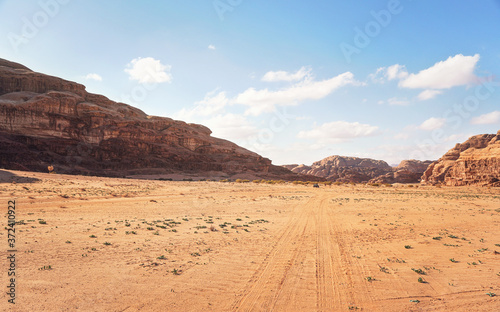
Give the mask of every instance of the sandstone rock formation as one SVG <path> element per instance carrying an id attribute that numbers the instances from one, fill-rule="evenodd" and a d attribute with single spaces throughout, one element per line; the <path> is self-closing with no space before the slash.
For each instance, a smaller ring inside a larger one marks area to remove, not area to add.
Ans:
<path id="1" fill-rule="evenodd" d="M 489 134 L 477 135 L 470 138 L 462 144 L 458 144 L 437 161 L 431 164 L 422 176 L 422 183 L 427 184 L 443 184 L 452 186 L 475 185 L 481 185 L 500 186 L 500 131 L 495 134 Z"/>
<path id="2" fill-rule="evenodd" d="M 371 179 L 385 174 L 391 172 L 392 168 L 384 161 L 364 158 L 348 157 L 334 155 L 326 158 L 320 161 L 314 162 L 311 166 L 301 165 L 285 165 L 284 167 L 291 170 L 296 173 L 312 175 L 324 178 L 331 181 L 348 182 L 367 182 Z"/>
<path id="3" fill-rule="evenodd" d="M 432 162 L 432 161 L 407 160 L 403 160 L 397 167 L 393 168 L 393 171 L 377 177 L 370 180 L 369 183 L 416 183 L 420 182 L 421 177 L 424 172 Z"/>
<path id="4" fill-rule="evenodd" d="M 114 102 L 103 96 L 86 92 L 84 85 L 32 71 L 23 65 L 0 59 L 0 168 L 37 171 L 47 171 L 48 165 L 53 165 L 56 172 L 61 173 L 113 176 L 121 176 L 139 174 L 165 174 L 179 172 L 216 172 L 228 175 L 246 173 L 258 177 L 285 177 L 292 180 L 296 175 L 285 169 L 273 166 L 269 160 L 226 140 L 211 137 L 211 131 L 202 125 L 190 124 L 168 118 L 149 116 L 137 108 L 121 103 Z"/>

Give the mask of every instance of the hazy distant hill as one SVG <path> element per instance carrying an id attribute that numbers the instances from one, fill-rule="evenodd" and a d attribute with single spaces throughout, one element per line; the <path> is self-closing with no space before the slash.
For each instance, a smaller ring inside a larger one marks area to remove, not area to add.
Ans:
<path id="1" fill-rule="evenodd" d="M 429 161 L 407 160 L 403 161 L 396 167 L 389 166 L 385 161 L 366 158 L 362 158 L 339 156 L 335 155 L 313 163 L 311 166 L 303 165 L 285 165 L 284 167 L 297 173 L 313 175 L 325 178 L 330 181 L 349 182 L 394 183 L 414 183 L 419 182 L 422 174 L 433 161 Z"/>
<path id="2" fill-rule="evenodd" d="M 326 158 L 320 161 L 314 162 L 311 166 L 303 165 L 285 165 L 284 167 L 291 170 L 296 173 L 312 175 L 324 178 L 331 181 L 352 182 L 366 182 L 375 177 L 391 172 L 391 168 L 385 161 L 362 158 L 339 156 L 335 155 Z"/>

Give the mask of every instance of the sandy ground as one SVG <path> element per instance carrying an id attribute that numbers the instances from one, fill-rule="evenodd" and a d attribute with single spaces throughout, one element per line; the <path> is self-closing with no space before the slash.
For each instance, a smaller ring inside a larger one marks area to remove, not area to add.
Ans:
<path id="1" fill-rule="evenodd" d="M 0 311 L 320 311 L 500 311 L 500 190 L 484 188 L 340 186 L 267 185 L 250 183 L 188 182 L 152 181 L 65 176 L 0 170 L 0 203 L 5 227 L 7 223 L 7 201 L 16 199 L 16 305 L 9 304 L 5 290 L 0 296 Z M 7 229 L 0 232 L 2 288 L 7 289 Z"/>

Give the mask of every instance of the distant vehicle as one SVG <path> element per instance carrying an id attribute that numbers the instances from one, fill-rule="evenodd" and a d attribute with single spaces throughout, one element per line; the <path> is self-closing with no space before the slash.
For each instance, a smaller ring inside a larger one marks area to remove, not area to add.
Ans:
<path id="1" fill-rule="evenodd" d="M 318 184 L 314 184 L 313 187 L 315 188 L 319 188 L 319 185 Z"/>

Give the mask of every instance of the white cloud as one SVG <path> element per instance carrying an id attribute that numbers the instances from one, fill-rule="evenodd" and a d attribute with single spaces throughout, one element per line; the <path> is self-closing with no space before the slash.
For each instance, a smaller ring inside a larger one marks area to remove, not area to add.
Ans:
<path id="1" fill-rule="evenodd" d="M 400 106 L 405 106 L 410 104 L 410 102 L 405 98 L 398 98 L 395 97 L 388 99 L 388 101 L 387 101 L 389 105 Z"/>
<path id="2" fill-rule="evenodd" d="M 299 121 L 304 120 L 310 120 L 313 118 L 310 116 L 299 116 L 295 117 L 295 120 Z"/>
<path id="3" fill-rule="evenodd" d="M 358 122 L 334 121 L 336 122 L 325 123 L 319 126 L 315 125 L 312 130 L 299 132 L 297 137 L 305 139 L 314 139 L 320 142 L 326 142 L 331 143 L 348 141 L 348 140 L 356 138 L 372 136 L 377 134 L 379 129 L 377 126 L 373 126 L 366 124 L 362 124 Z"/>
<path id="4" fill-rule="evenodd" d="M 423 122 L 418 128 L 422 130 L 427 130 L 429 131 L 441 128 L 442 127 L 446 124 L 446 119 L 444 118 L 438 118 L 432 117 Z"/>
<path id="5" fill-rule="evenodd" d="M 407 140 L 409 138 L 409 134 L 405 133 L 398 133 L 400 134 L 396 134 L 394 137 L 394 139 L 405 140 Z"/>
<path id="6" fill-rule="evenodd" d="M 208 47 L 208 49 L 212 50 L 216 50 L 216 47 L 214 45 L 210 44 Z"/>
<path id="7" fill-rule="evenodd" d="M 444 141 L 447 142 L 455 144 L 458 143 L 462 143 L 472 136 L 474 135 L 472 134 L 468 134 L 461 133 L 457 134 L 453 134 L 445 138 Z"/>
<path id="8" fill-rule="evenodd" d="M 472 56 L 466 56 L 459 54 L 452 57 L 450 56 L 447 60 L 436 63 L 431 67 L 421 71 L 416 74 L 411 74 L 399 82 L 399 86 L 404 88 L 419 89 L 447 89 L 452 87 L 472 84 L 478 81 L 478 77 L 474 73 L 478 61 L 480 57 L 479 54 Z"/>
<path id="9" fill-rule="evenodd" d="M 472 124 L 476 125 L 487 124 L 491 124 L 500 123 L 500 111 L 493 111 L 493 112 L 481 115 L 481 116 L 476 117 L 472 118 L 471 123 Z"/>
<path id="10" fill-rule="evenodd" d="M 211 92 L 207 93 L 204 99 L 195 103 L 195 107 L 191 109 L 186 109 L 184 108 L 176 114 L 175 118 L 183 120 L 191 119 L 194 116 L 212 116 L 219 113 L 223 112 L 224 108 L 229 104 L 229 100 L 226 96 L 226 92 L 220 92 L 216 94 L 216 90 Z"/>
<path id="11" fill-rule="evenodd" d="M 99 75 L 95 73 L 91 73 L 87 74 L 84 78 L 87 80 L 89 80 L 102 81 L 102 77 Z"/>
<path id="12" fill-rule="evenodd" d="M 430 90 L 425 90 L 421 92 L 418 96 L 418 99 L 422 101 L 428 100 L 436 97 L 437 95 L 442 94 L 442 91 L 436 90 L 432 90 L 428 89 Z"/>
<path id="13" fill-rule="evenodd" d="M 170 83 L 173 78 L 170 72 L 172 66 L 168 65 L 163 65 L 160 61 L 155 59 L 151 57 L 142 58 L 138 58 L 134 59 L 126 66 L 125 72 L 129 74 L 129 78 L 132 80 L 136 80 L 142 83 L 161 83 L 166 82 Z"/>
<path id="14" fill-rule="evenodd" d="M 327 96 L 339 88 L 348 85 L 361 85 L 354 78 L 353 73 L 347 72 L 330 79 L 321 81 L 314 81 L 307 79 L 290 87 L 276 91 L 271 91 L 267 89 L 258 90 L 250 88 L 236 96 L 233 103 L 249 106 L 245 114 L 257 116 L 263 113 L 274 111 L 276 106 L 291 106 L 296 105 L 305 100 L 318 100 Z"/>
<path id="15" fill-rule="evenodd" d="M 203 122 L 204 125 L 209 127 L 213 131 L 212 136 L 226 139 L 231 140 L 235 140 L 246 139 L 249 137 L 256 136 L 259 130 L 247 120 L 244 116 L 237 114 L 228 113 L 218 115 Z"/>
<path id="16" fill-rule="evenodd" d="M 405 66 L 403 65 L 396 64 L 391 66 L 378 68 L 376 72 L 374 74 L 370 74 L 369 77 L 373 82 L 380 83 L 384 83 L 391 80 L 398 79 L 402 79 L 407 77 L 408 73 Z"/>
<path id="17" fill-rule="evenodd" d="M 396 64 L 388 67 L 387 66 L 386 72 L 386 76 L 388 80 L 401 79 L 406 78 L 408 75 L 408 73 L 405 66 L 403 65 Z"/>
<path id="18" fill-rule="evenodd" d="M 378 68 L 376 72 L 374 74 L 370 74 L 368 77 L 374 82 L 379 83 L 384 83 L 385 81 L 385 77 L 384 79 L 386 68 L 384 67 L 380 67 L 382 68 Z"/>
<path id="19" fill-rule="evenodd" d="M 265 74 L 262 78 L 261 80 L 267 82 L 287 81 L 288 82 L 299 81 L 305 78 L 310 78 L 311 76 L 311 70 L 306 68 L 307 67 L 302 67 L 295 73 L 291 73 L 284 71 L 270 71 Z"/>

